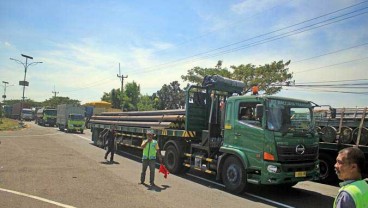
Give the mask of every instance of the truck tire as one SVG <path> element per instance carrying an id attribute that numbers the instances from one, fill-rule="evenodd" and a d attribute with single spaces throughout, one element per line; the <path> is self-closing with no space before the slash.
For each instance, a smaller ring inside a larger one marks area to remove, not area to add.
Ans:
<path id="1" fill-rule="evenodd" d="M 329 183 L 337 180 L 337 177 L 335 173 L 334 168 L 335 160 L 329 154 L 325 153 L 320 153 L 319 158 L 320 176 L 320 181 L 324 183 Z"/>
<path id="2" fill-rule="evenodd" d="M 244 168 L 241 162 L 238 158 L 234 156 L 229 156 L 225 161 L 224 166 L 222 169 L 222 179 L 227 190 L 232 193 L 237 194 L 241 193 L 245 189 L 246 183 L 246 173 Z"/>
<path id="3" fill-rule="evenodd" d="M 164 161 L 166 167 L 170 173 L 172 173 L 177 174 L 182 172 L 183 170 L 183 161 L 180 157 L 178 152 L 174 145 L 170 145 L 166 148 L 165 152 Z"/>

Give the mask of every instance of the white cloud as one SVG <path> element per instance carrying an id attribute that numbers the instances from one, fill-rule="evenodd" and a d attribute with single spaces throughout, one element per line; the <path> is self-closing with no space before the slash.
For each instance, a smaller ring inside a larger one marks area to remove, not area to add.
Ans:
<path id="1" fill-rule="evenodd" d="M 240 15 L 243 14 L 252 14 L 257 13 L 273 6 L 279 3 L 279 4 L 283 2 L 284 1 L 276 0 L 266 0 L 268 1 L 262 0 L 247 0 L 236 4 L 231 5 L 230 8 L 233 12 Z"/>

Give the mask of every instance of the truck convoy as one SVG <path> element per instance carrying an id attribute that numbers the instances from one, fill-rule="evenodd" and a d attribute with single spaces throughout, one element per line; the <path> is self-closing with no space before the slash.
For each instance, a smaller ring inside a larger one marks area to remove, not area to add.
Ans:
<path id="1" fill-rule="evenodd" d="M 187 170 L 192 169 L 215 175 L 217 180 L 222 180 L 227 190 L 234 193 L 241 193 L 250 184 L 278 185 L 285 187 L 290 187 L 302 181 L 319 179 L 319 169 L 318 152 L 319 138 L 315 131 L 313 112 L 314 104 L 303 100 L 262 95 L 240 95 L 245 85 L 241 82 L 214 75 L 205 77 L 202 86 L 189 86 L 186 91 L 186 109 L 173 110 L 124 112 L 107 112 L 97 116 L 93 116 L 90 121 L 93 142 L 98 146 L 102 146 L 104 142 L 98 135 L 105 128 L 111 128 L 114 124 L 120 136 L 117 143 L 119 147 L 140 148 L 141 143 L 146 137 L 146 132 L 149 128 L 154 130 L 161 150 L 165 151 L 164 162 L 168 170 L 172 173 L 180 173 Z M 302 113 L 308 115 L 295 120 L 291 117 L 293 113 Z M 254 116 L 243 117 L 243 111 L 255 112 Z"/>
<path id="2" fill-rule="evenodd" d="M 61 131 L 67 130 L 65 131 L 67 132 L 78 131 L 81 133 L 83 133 L 85 126 L 85 120 L 84 116 L 85 112 L 85 108 L 83 106 L 79 106 L 70 104 L 62 104 L 57 106 L 57 113 L 56 124 Z"/>
<path id="3" fill-rule="evenodd" d="M 321 178 L 322 182 L 331 182 L 337 180 L 337 178 L 334 169 L 335 159 L 338 155 L 338 151 L 344 148 L 354 146 L 360 148 L 364 153 L 366 158 L 368 158 L 368 121 L 367 108 L 329 108 L 326 110 L 316 108 L 315 111 L 316 127 L 320 134 L 320 141 L 319 154 Z M 368 178 L 367 167 L 366 172 L 362 172 L 364 176 Z"/>
<path id="4" fill-rule="evenodd" d="M 45 108 L 38 109 L 36 113 L 36 116 L 35 123 L 42 126 L 48 125 L 49 126 L 55 126 L 56 124 L 56 120 L 57 110 L 53 108 L 47 108 L 43 107 Z"/>

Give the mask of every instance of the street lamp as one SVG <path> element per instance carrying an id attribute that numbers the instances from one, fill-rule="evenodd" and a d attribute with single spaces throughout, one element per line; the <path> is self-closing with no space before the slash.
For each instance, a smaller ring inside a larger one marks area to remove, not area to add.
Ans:
<path id="1" fill-rule="evenodd" d="M 1 82 L 4 83 L 4 93 L 2 97 L 3 98 L 3 102 L 5 103 L 6 95 L 6 90 L 7 84 L 9 84 L 9 82 L 3 81 Z M 7 87 L 12 86 L 14 85 L 7 85 L 9 86 Z"/>
<path id="2" fill-rule="evenodd" d="M 25 63 L 13 58 L 10 58 L 10 60 L 12 60 L 18 63 L 23 65 L 24 67 L 25 72 L 24 75 L 24 79 L 23 81 L 19 81 L 19 85 L 22 85 L 23 87 L 23 92 L 21 106 L 21 111 L 23 108 L 24 99 L 25 97 L 24 98 L 25 90 L 25 86 L 27 86 L 29 85 L 27 81 L 26 83 L 26 78 L 27 68 L 32 65 L 37 65 L 35 64 L 44 63 L 42 62 L 34 62 L 28 63 L 28 59 L 33 59 L 33 57 L 22 54 L 20 55 L 26 58 L 26 62 Z"/>

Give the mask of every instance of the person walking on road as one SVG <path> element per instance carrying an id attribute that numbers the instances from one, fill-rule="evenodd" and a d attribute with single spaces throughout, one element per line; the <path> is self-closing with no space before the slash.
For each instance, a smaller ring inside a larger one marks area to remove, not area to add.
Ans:
<path id="1" fill-rule="evenodd" d="M 107 145 L 107 150 L 105 154 L 104 158 L 106 161 L 109 153 L 110 155 L 110 163 L 114 163 L 114 159 L 115 147 L 115 136 L 116 138 L 115 132 L 116 126 L 114 125 L 110 128 L 112 129 L 105 129 L 102 133 L 101 131 L 102 137 L 106 138 L 104 146 L 106 147 Z"/>
<path id="2" fill-rule="evenodd" d="M 335 199 L 333 207 L 336 208 L 368 208 L 368 185 L 366 181 L 362 179 L 362 172 L 364 168 L 365 163 L 365 159 L 364 154 L 359 148 L 354 147 L 350 147 L 340 150 L 336 159 L 335 170 L 337 175 L 340 180 L 344 180 L 340 184 L 340 189 L 338 194 Z"/>
<path id="3" fill-rule="evenodd" d="M 150 184 L 151 186 L 155 186 L 154 180 L 155 176 L 155 170 L 156 156 L 158 156 L 161 163 L 162 161 L 162 156 L 160 152 L 158 144 L 156 140 L 154 140 L 154 136 L 155 136 L 154 132 L 151 128 L 146 131 L 147 139 L 142 142 L 141 147 L 143 148 L 142 165 L 142 169 L 140 183 L 144 184 L 145 180 L 146 172 L 148 166 L 150 170 Z"/>

